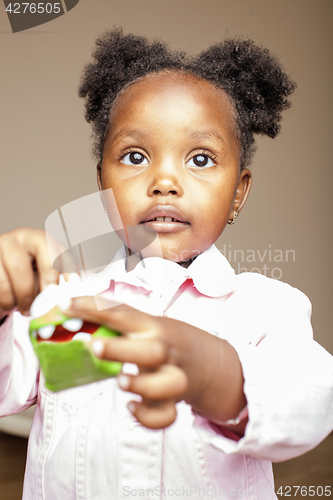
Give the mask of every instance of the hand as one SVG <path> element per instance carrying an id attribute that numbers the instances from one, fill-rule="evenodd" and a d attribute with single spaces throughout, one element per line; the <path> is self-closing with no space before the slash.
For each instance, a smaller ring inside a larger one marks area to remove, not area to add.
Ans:
<path id="1" fill-rule="evenodd" d="M 141 424 L 150 428 L 163 428 L 171 424 L 176 418 L 176 403 L 183 399 L 203 414 L 216 420 L 225 420 L 236 417 L 246 404 L 243 388 L 243 380 L 241 367 L 237 354 L 229 343 L 186 323 L 164 317 L 156 317 L 139 311 L 124 304 L 120 305 L 106 301 L 102 305 L 100 295 L 98 301 L 103 310 L 97 310 L 94 297 L 81 297 L 73 299 L 70 307 L 62 312 L 71 317 L 80 317 L 85 320 L 104 325 L 122 334 L 122 337 L 92 340 L 92 349 L 96 356 L 107 360 L 135 363 L 139 368 L 139 374 L 135 376 L 122 374 L 118 378 L 119 386 L 124 390 L 140 395 L 142 402 L 132 401 L 128 407 Z"/>
<path id="2" fill-rule="evenodd" d="M 175 321 L 167 318 L 154 317 L 123 304 L 105 303 L 111 308 L 97 311 L 94 298 L 90 297 L 79 297 L 72 300 L 70 309 L 63 310 L 69 317 L 80 317 L 85 320 L 104 325 L 115 331 L 123 333 L 122 337 L 97 339 L 92 342 L 92 350 L 97 357 L 114 361 L 136 363 L 139 369 L 139 375 L 135 376 L 122 374 L 118 378 L 119 386 L 124 390 L 137 394 L 142 397 L 142 402 L 132 401 L 129 405 L 130 410 L 140 423 L 149 428 L 164 428 L 171 424 L 176 418 L 176 403 L 184 398 L 187 392 L 188 380 L 185 372 L 178 365 L 177 355 L 166 338 L 166 323 Z M 99 306 L 102 300 L 99 296 Z"/>
<path id="3" fill-rule="evenodd" d="M 53 269 L 50 259 L 46 236 L 44 231 L 29 228 L 20 228 L 4 234 L 0 235 L 0 320 L 4 317 L 17 306 L 20 312 L 25 315 L 29 315 L 29 310 L 32 303 L 37 294 L 49 284 L 54 283 L 58 283 L 59 277 L 59 273 Z M 52 241 L 55 246 L 60 246 L 56 241 Z"/>

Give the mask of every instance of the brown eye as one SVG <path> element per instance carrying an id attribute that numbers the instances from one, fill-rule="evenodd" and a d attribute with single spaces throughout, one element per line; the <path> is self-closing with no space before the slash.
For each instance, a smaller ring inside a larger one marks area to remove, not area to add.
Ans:
<path id="1" fill-rule="evenodd" d="M 148 164 L 148 160 L 146 159 L 144 155 L 138 152 L 132 152 L 127 154 L 121 159 L 122 164 L 123 163 L 129 165 L 139 165 Z"/>
<path id="2" fill-rule="evenodd" d="M 199 154 L 200 155 L 195 155 L 192 159 L 187 162 L 187 165 L 191 166 L 202 167 L 210 167 L 214 165 L 214 163 L 207 155 Z"/>

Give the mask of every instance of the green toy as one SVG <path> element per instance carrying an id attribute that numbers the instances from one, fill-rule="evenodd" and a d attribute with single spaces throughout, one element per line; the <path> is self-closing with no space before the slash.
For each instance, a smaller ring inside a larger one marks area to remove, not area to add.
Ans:
<path id="1" fill-rule="evenodd" d="M 31 321 L 29 331 L 33 346 L 46 380 L 45 385 L 50 390 L 56 392 L 73 387 L 79 386 L 115 376 L 120 372 L 122 367 L 122 363 L 102 360 L 95 357 L 85 341 L 93 337 L 114 337 L 119 335 L 103 326 L 84 321 L 78 318 L 70 318 L 63 315 L 57 305 L 45 314 Z"/>

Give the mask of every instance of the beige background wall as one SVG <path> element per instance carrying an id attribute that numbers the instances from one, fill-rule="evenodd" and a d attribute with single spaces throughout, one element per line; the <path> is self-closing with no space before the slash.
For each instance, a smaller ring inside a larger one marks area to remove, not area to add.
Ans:
<path id="1" fill-rule="evenodd" d="M 1 127 L 0 232 L 24 225 L 43 228 L 46 217 L 60 206 L 96 190 L 95 167 L 90 154 L 90 130 L 83 117 L 83 104 L 76 95 L 82 67 L 89 59 L 94 40 L 102 30 L 117 25 L 123 26 L 125 31 L 165 39 L 175 48 L 195 53 L 228 36 L 241 35 L 261 43 L 278 55 L 286 69 L 298 83 L 298 89 L 292 100 L 294 106 L 285 114 L 281 135 L 275 140 L 261 139 L 253 165 L 253 188 L 246 206 L 235 226 L 227 228 L 218 243 L 219 248 L 227 250 L 236 269 L 249 270 L 256 268 L 270 276 L 273 267 L 275 276 L 303 290 L 313 302 L 313 319 L 316 339 L 333 353 L 332 328 L 332 268 L 331 257 L 332 235 L 332 91 L 333 1 L 328 0 L 80 0 L 79 4 L 67 14 L 50 23 L 13 35 L 2 2 L 0 6 L 1 94 Z M 255 262 L 248 262 L 250 249 Z M 273 262 L 278 253 L 283 262 Z"/>

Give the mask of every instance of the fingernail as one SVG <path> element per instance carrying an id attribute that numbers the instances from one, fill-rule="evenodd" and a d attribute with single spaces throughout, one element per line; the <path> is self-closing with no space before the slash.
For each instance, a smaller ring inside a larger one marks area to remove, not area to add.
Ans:
<path id="1" fill-rule="evenodd" d="M 134 413 L 136 409 L 136 405 L 132 402 L 129 402 L 127 406 L 127 407 L 131 413 Z"/>
<path id="2" fill-rule="evenodd" d="M 30 310 L 26 311 L 22 311 L 21 314 L 27 317 L 31 316 L 30 315 Z"/>
<path id="3" fill-rule="evenodd" d="M 92 342 L 92 350 L 96 357 L 100 357 L 103 354 L 104 350 L 104 343 L 100 340 L 96 340 Z"/>
<path id="4" fill-rule="evenodd" d="M 122 374 L 117 377 L 118 381 L 118 384 L 121 389 L 126 390 L 128 389 L 130 384 L 130 380 L 128 376 L 124 374 Z"/>
<path id="5" fill-rule="evenodd" d="M 58 306 L 61 311 L 65 311 L 71 308 L 72 300 L 69 298 L 65 298 L 59 302 Z"/>

